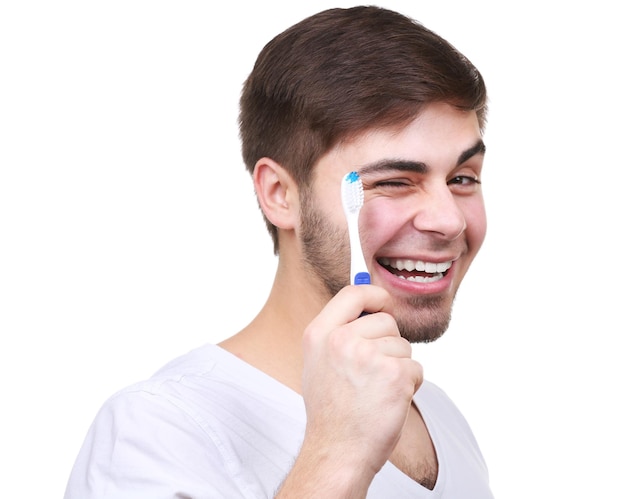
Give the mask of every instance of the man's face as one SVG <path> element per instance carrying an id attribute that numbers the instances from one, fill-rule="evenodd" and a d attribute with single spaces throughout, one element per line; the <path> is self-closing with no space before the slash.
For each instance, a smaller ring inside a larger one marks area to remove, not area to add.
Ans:
<path id="1" fill-rule="evenodd" d="M 363 250 L 373 284 L 384 288 L 393 296 L 395 317 L 402 335 L 410 341 L 433 341 L 448 328 L 453 301 L 460 284 L 485 237 L 486 219 L 480 181 L 484 149 L 475 112 L 462 112 L 446 104 L 431 104 L 408 126 L 401 129 L 373 130 L 332 149 L 318 161 L 310 196 L 302 202 L 301 237 L 306 261 L 332 295 L 349 282 L 350 257 L 346 221 L 341 207 L 340 190 L 341 178 L 350 171 L 358 171 L 364 183 L 365 201 L 360 216 L 360 232 Z"/>

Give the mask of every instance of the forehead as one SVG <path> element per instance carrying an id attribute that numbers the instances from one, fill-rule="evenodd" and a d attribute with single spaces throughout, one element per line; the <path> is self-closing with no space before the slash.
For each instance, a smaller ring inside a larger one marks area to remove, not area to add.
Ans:
<path id="1" fill-rule="evenodd" d="M 352 169 L 358 170 L 377 167 L 371 165 L 408 162 L 419 163 L 433 167 L 451 168 L 458 166 L 459 161 L 463 161 L 475 156 L 482 157 L 484 150 L 478 118 L 475 112 L 461 110 L 447 104 L 439 103 L 427 106 L 413 121 L 402 127 L 375 129 L 364 132 L 351 139 L 332 148 L 320 161 L 318 174 L 334 177 L 345 174 Z"/>

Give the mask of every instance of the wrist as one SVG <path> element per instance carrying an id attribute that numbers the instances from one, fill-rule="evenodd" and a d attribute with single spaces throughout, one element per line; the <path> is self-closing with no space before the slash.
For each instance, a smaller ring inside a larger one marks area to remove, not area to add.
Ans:
<path id="1" fill-rule="evenodd" d="M 377 471 L 372 466 L 363 456 L 345 449 L 339 449 L 336 444 L 332 445 L 307 444 L 306 439 L 291 471 L 285 480 L 275 499 L 296 497 L 300 499 L 324 497 L 336 499 L 352 499 L 365 498 L 370 485 Z"/>

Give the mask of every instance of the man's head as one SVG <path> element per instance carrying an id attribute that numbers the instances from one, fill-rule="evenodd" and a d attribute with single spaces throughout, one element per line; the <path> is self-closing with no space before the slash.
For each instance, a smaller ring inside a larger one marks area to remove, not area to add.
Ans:
<path id="1" fill-rule="evenodd" d="M 255 67 L 245 83 L 241 98 L 240 129 L 243 156 L 247 169 L 252 173 L 258 160 L 267 156 L 279 163 L 291 175 L 304 196 L 313 176 L 313 167 L 321 157 L 336 145 L 350 140 L 369 130 L 397 127 L 410 123 L 428 104 L 446 103 L 463 110 L 475 110 L 481 131 L 486 121 L 486 91 L 481 75 L 472 64 L 446 41 L 418 23 L 400 14 L 376 7 L 355 7 L 347 9 L 331 9 L 312 16 L 291 27 L 270 41 L 259 54 Z M 275 252 L 279 252 L 277 229 L 266 219 L 274 244 Z"/>

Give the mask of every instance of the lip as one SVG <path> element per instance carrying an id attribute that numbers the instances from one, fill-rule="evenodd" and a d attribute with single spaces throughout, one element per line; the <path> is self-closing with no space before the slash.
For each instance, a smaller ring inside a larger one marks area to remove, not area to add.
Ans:
<path id="1" fill-rule="evenodd" d="M 386 283 L 386 287 L 392 288 L 399 291 L 413 295 L 418 294 L 443 294 L 451 288 L 455 271 L 456 264 L 458 257 L 446 259 L 441 257 L 436 258 L 420 258 L 419 260 L 424 262 L 437 263 L 451 262 L 450 268 L 446 271 L 441 279 L 433 282 L 417 282 L 400 278 L 385 268 L 380 262 L 381 259 L 376 259 L 376 275 Z M 388 260 L 397 260 L 397 258 L 388 258 Z M 402 258 L 400 260 L 407 260 Z M 408 260 L 414 260 L 413 258 Z"/>

